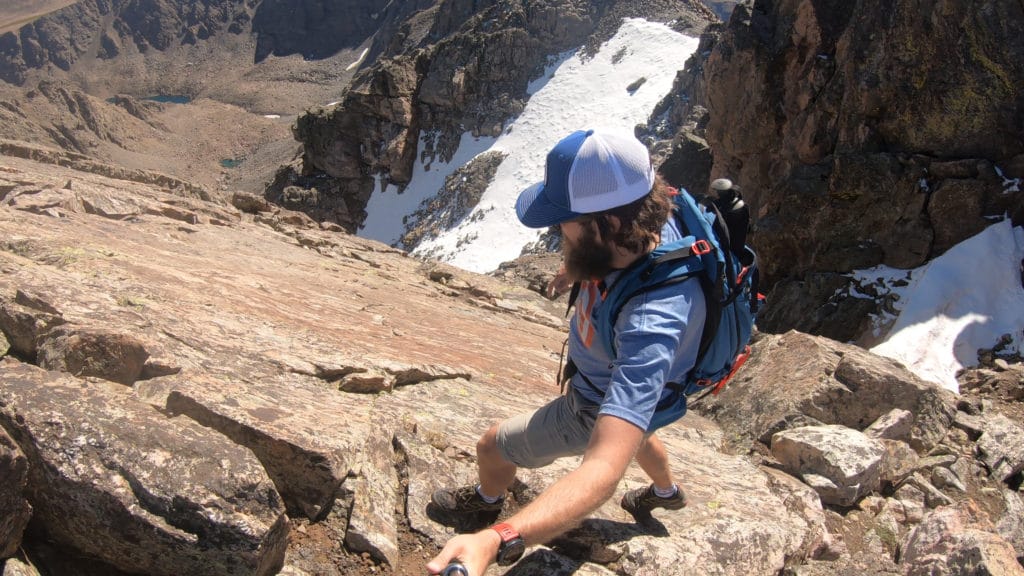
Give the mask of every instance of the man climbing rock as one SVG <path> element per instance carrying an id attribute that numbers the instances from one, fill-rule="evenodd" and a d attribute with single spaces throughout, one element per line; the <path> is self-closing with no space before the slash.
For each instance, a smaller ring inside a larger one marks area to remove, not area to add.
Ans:
<path id="1" fill-rule="evenodd" d="M 652 480 L 651 485 L 624 494 L 620 505 L 639 519 L 657 508 L 677 510 L 686 506 L 686 498 L 673 479 L 664 445 L 654 433 L 654 415 L 668 402 L 678 404 L 676 414 L 685 411 L 685 397 L 666 388 L 666 383 L 683 381 L 695 364 L 706 312 L 704 295 L 697 279 L 652 288 L 628 300 L 615 318 L 613 352 L 599 336 L 591 313 L 601 305 L 605 291 L 622 271 L 663 244 L 680 240 L 684 235 L 672 213 L 674 191 L 655 175 L 647 149 L 630 134 L 594 130 L 574 132 L 556 144 L 547 156 L 545 181 L 522 191 L 516 205 L 517 216 L 528 228 L 561 227 L 564 279 L 580 283 L 567 344 L 572 372 L 567 392 L 536 411 L 506 420 L 489 428 L 477 442 L 479 484 L 434 492 L 432 504 L 440 513 L 457 517 L 489 513 L 496 519 L 518 467 L 539 468 L 561 457 L 583 454 L 581 465 L 546 489 L 536 499 L 503 522 L 474 533 L 455 535 L 426 567 L 437 575 L 450 560 L 458 559 L 472 576 L 480 576 L 492 562 L 507 566 L 520 558 L 526 546 L 546 542 L 575 525 L 613 495 L 628 466 L 634 459 Z"/>

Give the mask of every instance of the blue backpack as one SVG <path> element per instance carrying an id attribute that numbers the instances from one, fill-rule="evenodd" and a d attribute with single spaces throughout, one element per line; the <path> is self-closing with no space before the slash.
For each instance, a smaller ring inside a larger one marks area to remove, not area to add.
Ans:
<path id="1" fill-rule="evenodd" d="M 625 269 L 605 291 L 604 301 L 593 310 L 593 324 L 607 349 L 615 356 L 614 325 L 619 313 L 626 302 L 645 291 L 694 278 L 700 282 L 705 296 L 707 311 L 695 365 L 684 382 L 672 382 L 665 385 L 674 392 L 662 399 L 647 430 L 652 431 L 678 420 L 686 411 L 686 397 L 700 392 L 717 394 L 750 355 L 749 343 L 758 309 L 765 299 L 757 292 L 758 274 L 756 253 L 745 242 L 750 216 L 737 189 L 731 188 L 714 200 L 698 203 L 684 188 L 675 196 L 673 213 L 685 238 L 660 246 Z M 571 359 L 558 377 L 563 384 L 577 371 Z M 574 304 L 579 288 L 576 284 L 569 298 L 569 309 Z M 594 387 L 584 376 L 584 383 Z"/>

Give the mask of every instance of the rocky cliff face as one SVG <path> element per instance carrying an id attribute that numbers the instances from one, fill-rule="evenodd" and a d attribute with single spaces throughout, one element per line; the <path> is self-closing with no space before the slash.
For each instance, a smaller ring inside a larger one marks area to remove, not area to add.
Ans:
<path id="1" fill-rule="evenodd" d="M 395 249 L 348 235 L 250 194 L 221 195 L 56 151 L 3 142 L 0 188 L 0 556 L 5 574 L 293 574 L 423 574 L 423 563 L 452 535 L 426 508 L 432 489 L 473 481 L 475 438 L 494 421 L 550 400 L 565 328 L 561 306 L 492 278 L 413 259 Z M 578 527 L 530 554 L 505 574 L 585 574 L 733 575 L 910 574 L 1019 574 L 1024 540 L 1019 489 L 1024 462 L 1019 400 L 957 398 L 890 361 L 827 339 L 794 332 L 763 336 L 740 376 L 719 395 L 695 402 L 690 415 L 661 432 L 691 505 L 639 524 L 616 505 L 621 492 L 647 482 L 638 467 L 630 470 L 615 496 Z M 521 471 L 507 512 L 521 505 L 577 464 L 570 459 L 541 470 Z M 1010 392 L 1020 386 L 1019 366 L 1003 364 L 977 374 L 977 388 L 1001 380 Z"/>
<path id="2" fill-rule="evenodd" d="M 300 54 L 307 59 L 319 59 L 328 57 L 346 48 L 354 48 L 367 44 L 366 62 L 373 62 L 380 54 L 388 51 L 391 44 L 408 35 L 410 18 L 418 20 L 417 12 L 431 11 L 437 2 L 425 0 L 398 2 L 382 0 L 368 0 L 357 2 L 338 2 L 327 0 L 306 0 L 297 2 L 285 0 L 270 0 L 259 3 L 253 17 L 253 33 L 256 38 L 255 59 L 258 63 L 270 55 L 281 56 Z"/>
<path id="3" fill-rule="evenodd" d="M 505 121 L 523 109 L 528 81 L 539 74 L 548 57 L 558 52 L 611 37 L 623 17 L 642 15 L 665 20 L 680 18 L 680 26 L 702 27 L 715 17 L 699 3 L 667 1 L 635 2 L 584 2 L 554 0 L 536 3 L 445 1 L 407 21 L 393 40 L 384 60 L 355 79 L 342 102 L 334 107 L 311 111 L 298 119 L 295 134 L 304 149 L 302 164 L 282 173 L 269 194 L 276 199 L 287 185 L 318 189 L 318 204 L 303 208 L 316 218 L 334 221 L 353 231 L 365 219 L 364 209 L 375 185 L 408 185 L 419 144 L 425 158 L 449 159 L 463 133 L 499 135 Z"/>
<path id="4" fill-rule="evenodd" d="M 204 0 L 200 2 L 183 3 L 160 0 L 141 2 L 133 0 L 81 0 L 68 7 L 36 20 L 14 32 L 8 32 L 0 36 L 0 80 L 14 84 L 23 84 L 29 71 L 51 66 L 67 72 L 81 58 L 114 59 L 120 55 L 125 45 L 130 43 L 136 51 L 164 50 L 178 43 L 193 43 L 223 32 L 240 34 L 249 30 L 255 2 L 236 0 Z"/>
<path id="5" fill-rule="evenodd" d="M 250 49 L 235 55 L 236 66 L 245 67 L 247 58 L 259 64 L 269 57 L 298 56 L 307 61 L 328 59 L 342 51 L 366 47 L 365 63 L 371 63 L 382 53 L 394 55 L 432 44 L 457 31 L 480 7 L 477 2 L 440 2 L 424 0 L 411 2 L 302 0 L 298 1 L 210 0 L 186 3 L 161 0 L 142 2 L 135 0 L 83 0 L 64 3 L 64 7 L 33 19 L 19 28 L 0 35 L 0 80 L 20 86 L 34 74 L 41 77 L 56 71 L 70 72 L 80 62 L 97 59 L 111 62 L 128 53 L 163 52 L 224 36 L 252 38 Z M 553 35 L 562 32 L 553 21 L 550 7 L 545 9 Z M 349 78 L 338 77 L 339 89 Z"/>
<path id="6" fill-rule="evenodd" d="M 1017 224 L 1024 222 L 1024 194 L 1013 179 L 1024 176 L 1024 41 L 1016 30 L 1024 24 L 1024 11 L 1018 3 L 992 2 L 805 2 L 758 1 L 738 8 L 700 63 L 707 111 L 706 139 L 714 157 L 713 175 L 736 179 L 754 209 L 756 230 L 751 239 L 760 250 L 769 284 L 782 279 L 762 324 L 772 331 L 794 326 L 849 341 L 864 330 L 854 302 L 828 301 L 846 282 L 840 274 L 881 264 L 903 268 L 917 267 L 985 227 L 989 219 L 1009 214 Z"/>

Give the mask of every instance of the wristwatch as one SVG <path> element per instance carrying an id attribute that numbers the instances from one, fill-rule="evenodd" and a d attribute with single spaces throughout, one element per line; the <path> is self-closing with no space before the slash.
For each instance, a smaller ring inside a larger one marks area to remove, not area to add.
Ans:
<path id="1" fill-rule="evenodd" d="M 525 551 L 525 543 L 518 532 L 510 525 L 506 523 L 500 523 L 490 527 L 500 535 L 501 541 L 497 553 L 496 561 L 499 566 L 508 566 L 519 560 L 523 555 Z"/>

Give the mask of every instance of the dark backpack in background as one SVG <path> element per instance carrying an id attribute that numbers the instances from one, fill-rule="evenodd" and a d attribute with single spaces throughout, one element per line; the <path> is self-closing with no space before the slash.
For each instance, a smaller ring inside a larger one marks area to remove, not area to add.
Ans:
<path id="1" fill-rule="evenodd" d="M 749 343 L 758 309 L 765 298 L 757 292 L 758 274 L 756 253 L 745 241 L 749 225 L 749 213 L 738 189 L 725 179 L 718 179 L 711 186 L 719 193 L 717 198 L 706 198 L 699 202 L 682 188 L 674 198 L 673 214 L 684 237 L 676 242 L 661 245 L 626 269 L 604 291 L 604 300 L 592 313 L 598 336 L 614 358 L 614 326 L 619 313 L 627 301 L 644 292 L 667 285 L 693 279 L 700 282 L 704 293 L 707 311 L 695 365 L 684 382 L 673 382 L 666 385 L 675 392 L 662 399 L 648 428 L 653 431 L 680 418 L 686 412 L 686 397 L 701 392 L 718 392 L 750 355 Z M 571 359 L 559 377 L 562 383 L 577 371 Z M 579 287 L 575 285 L 569 301 L 569 308 L 573 305 Z"/>

